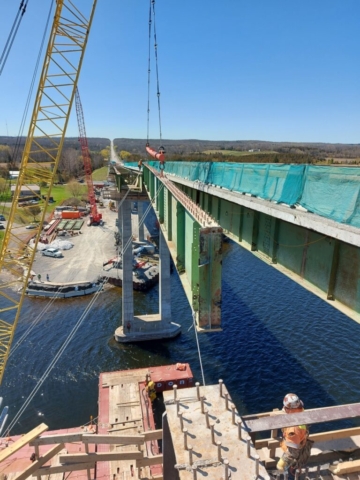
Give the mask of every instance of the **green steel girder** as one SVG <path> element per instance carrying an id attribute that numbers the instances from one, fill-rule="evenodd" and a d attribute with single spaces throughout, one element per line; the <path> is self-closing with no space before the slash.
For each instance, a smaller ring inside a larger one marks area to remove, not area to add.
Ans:
<path id="1" fill-rule="evenodd" d="M 160 176 L 158 172 L 150 166 L 145 163 L 144 168 L 144 179 L 149 195 L 153 200 L 154 205 L 164 237 L 167 243 L 189 302 L 195 315 L 197 329 L 202 332 L 216 331 L 221 329 L 221 284 L 222 262 L 222 228 L 203 210 L 189 197 L 165 177 Z M 199 194 L 196 200 L 201 201 Z"/>

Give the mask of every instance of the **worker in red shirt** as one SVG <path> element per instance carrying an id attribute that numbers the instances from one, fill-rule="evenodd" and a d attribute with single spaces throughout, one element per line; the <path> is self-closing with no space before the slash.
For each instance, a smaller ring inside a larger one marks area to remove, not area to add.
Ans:
<path id="1" fill-rule="evenodd" d="M 290 475 L 294 475 L 297 468 L 301 469 L 306 464 L 309 459 L 311 452 L 312 441 L 308 439 L 309 433 L 308 427 L 305 425 L 300 425 L 296 426 L 286 427 L 282 429 L 282 433 L 283 439 L 281 443 L 281 447 L 284 452 L 277 464 L 277 470 L 282 471 L 288 471 Z M 288 414 L 304 412 L 304 404 L 296 394 L 290 393 L 284 397 L 283 404 L 283 411 Z"/>

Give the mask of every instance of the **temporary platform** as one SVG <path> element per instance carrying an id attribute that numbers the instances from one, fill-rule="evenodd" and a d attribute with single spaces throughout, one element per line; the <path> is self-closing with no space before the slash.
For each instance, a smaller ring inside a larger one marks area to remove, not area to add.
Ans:
<path id="1" fill-rule="evenodd" d="M 130 480 L 134 479 L 181 480 L 290 480 L 289 475 L 274 471 L 277 461 L 281 455 L 279 429 L 304 423 L 308 425 L 342 419 L 355 419 L 360 417 L 360 404 L 343 405 L 306 411 L 289 415 L 276 411 L 244 416 L 240 416 L 223 382 L 208 386 L 193 385 L 193 376 L 188 364 L 173 365 L 104 373 L 100 375 L 99 396 L 99 414 L 97 428 L 92 424 L 76 429 L 47 432 L 48 427 L 42 424 L 23 436 L 1 439 L 0 444 L 0 478 L 5 480 L 22 480 L 28 478 L 46 476 L 49 480 L 78 479 Z M 360 427 L 355 427 L 310 435 L 310 439 L 314 442 L 308 466 L 297 472 L 294 480 L 358 480 L 360 472 Z M 149 380 L 159 393 L 152 405 L 148 395 Z"/>
<path id="2" fill-rule="evenodd" d="M 163 459 L 158 441 L 162 439 L 162 429 L 156 429 L 152 405 L 145 390 L 146 384 L 146 379 L 153 381 L 158 392 L 172 390 L 175 384 L 179 390 L 193 385 L 193 376 L 189 364 L 181 364 L 181 367 L 173 365 L 107 373 L 100 374 L 99 397 L 99 417 L 98 430 L 100 435 L 123 436 L 129 437 L 126 443 L 118 441 L 118 445 L 103 445 L 101 452 L 114 452 L 128 454 L 128 458 L 112 462 L 99 464 L 97 470 L 97 478 L 125 479 L 136 478 L 162 478 L 162 463 Z M 136 452 L 133 445 L 136 440 L 138 449 Z"/>

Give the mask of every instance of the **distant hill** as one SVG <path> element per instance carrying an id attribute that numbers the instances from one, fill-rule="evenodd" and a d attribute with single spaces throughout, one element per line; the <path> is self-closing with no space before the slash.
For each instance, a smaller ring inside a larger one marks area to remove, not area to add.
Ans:
<path id="1" fill-rule="evenodd" d="M 264 152 L 269 152 L 273 155 L 277 153 L 305 157 L 311 157 L 317 159 L 360 159 L 360 144 L 342 144 L 320 143 L 273 142 L 253 140 L 220 141 L 213 141 L 191 139 L 187 140 L 163 140 L 163 145 L 168 155 L 178 155 L 183 156 L 201 154 L 205 152 L 217 152 L 230 153 L 231 151 L 247 153 L 252 156 L 257 156 L 258 153 Z M 145 150 L 146 140 L 142 139 L 116 138 L 114 141 L 118 151 L 124 150 L 133 154 L 144 155 Z M 155 149 L 159 147 L 159 140 L 150 140 L 150 145 Z M 241 161 L 250 161 L 242 158 Z"/>
<path id="2" fill-rule="evenodd" d="M 110 139 L 104 138 L 90 137 L 88 140 L 89 149 L 94 151 L 101 150 L 105 148 L 110 145 Z M 78 137 L 66 137 L 64 143 L 64 148 L 70 148 L 79 149 L 80 147 Z M 17 137 L 4 136 L 0 136 L 0 145 L 6 145 L 11 147 L 15 146 L 17 141 Z M 26 137 L 20 137 L 20 146 L 24 148 Z M 45 146 L 50 141 L 44 139 L 40 143 Z"/>
<path id="3" fill-rule="evenodd" d="M 360 144 L 341 144 L 294 142 L 272 142 L 256 140 L 237 140 L 233 141 L 188 139 L 184 140 L 171 140 L 167 139 L 162 142 L 167 154 L 167 160 L 222 161 L 267 163 L 265 162 L 286 163 L 338 163 L 360 164 Z M 118 152 L 124 150 L 132 154 L 131 160 L 136 160 L 136 157 L 146 158 L 145 148 L 146 144 L 146 139 L 116 138 L 114 142 Z M 0 162 L 7 162 L 8 152 L 16 145 L 17 137 L 0 136 Z M 99 152 L 110 145 L 110 139 L 99 137 L 89 137 L 88 142 L 90 151 Z M 70 149 L 81 150 L 77 137 L 65 137 L 64 150 Z M 25 136 L 20 139 L 19 160 L 25 143 Z M 159 146 L 159 140 L 152 139 L 149 143 L 156 150 Z M 41 144 L 46 145 L 47 140 L 43 140 Z"/>

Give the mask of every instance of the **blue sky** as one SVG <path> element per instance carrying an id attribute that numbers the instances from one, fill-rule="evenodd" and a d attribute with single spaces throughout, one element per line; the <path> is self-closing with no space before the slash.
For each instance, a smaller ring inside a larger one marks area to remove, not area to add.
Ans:
<path id="1" fill-rule="evenodd" d="M 360 143 L 360 117 L 359 52 L 358 23 L 360 16 L 360 2 L 356 0 L 304 0 L 300 2 L 285 0 L 206 0 L 156 0 L 156 19 L 161 99 L 162 133 L 164 139 L 253 140 L 303 142 Z M 147 138 L 147 73 L 149 0 L 99 0 L 96 11 L 79 83 L 88 136 Z M 30 0 L 8 61 L 0 79 L 0 134 L 17 136 L 47 15 L 50 0 Z M 21 0 L 3 0 L 0 4 L 0 53 L 3 48 Z M 150 137 L 159 138 L 155 77 L 151 89 L 151 110 Z M 75 109 L 68 125 L 67 136 L 78 136 Z M 76 5 L 90 5 L 93 0 L 73 0 Z M 24 134 L 29 129 L 27 120 Z"/>

